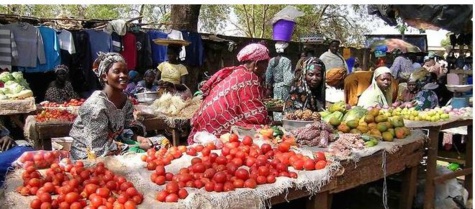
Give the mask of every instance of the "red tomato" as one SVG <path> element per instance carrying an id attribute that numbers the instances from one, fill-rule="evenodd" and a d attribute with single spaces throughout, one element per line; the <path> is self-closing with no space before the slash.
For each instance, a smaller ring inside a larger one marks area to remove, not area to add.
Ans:
<path id="1" fill-rule="evenodd" d="M 260 147 L 262 153 L 265 154 L 268 152 L 272 150 L 272 148 L 270 144 L 265 143 L 261 145 L 261 149 Z"/>
<path id="2" fill-rule="evenodd" d="M 42 202 L 38 199 L 33 199 L 35 200 L 31 201 L 30 206 L 32 209 L 40 209 L 41 207 Z"/>
<path id="3" fill-rule="evenodd" d="M 293 165 L 294 169 L 299 170 L 303 170 L 304 166 L 304 161 L 300 159 L 299 159 L 295 161 L 294 161 Z"/>
<path id="4" fill-rule="evenodd" d="M 132 197 L 140 194 L 139 193 L 136 189 L 137 188 L 131 187 L 130 187 L 126 190 L 126 194 L 130 197 Z"/>
<path id="5" fill-rule="evenodd" d="M 52 207 L 51 203 L 49 202 L 42 202 L 40 208 L 41 209 L 51 209 Z"/>
<path id="6" fill-rule="evenodd" d="M 326 167 L 327 162 L 323 160 L 319 160 L 315 165 L 315 169 L 318 170 L 322 169 Z"/>
<path id="7" fill-rule="evenodd" d="M 289 177 L 292 178 L 297 178 L 298 176 L 298 174 L 294 172 L 289 172 Z"/>
<path id="8" fill-rule="evenodd" d="M 244 186 L 244 180 L 240 179 L 235 179 L 233 182 L 233 186 L 236 188 L 243 188 Z"/>
<path id="9" fill-rule="evenodd" d="M 215 184 L 214 183 L 210 181 L 211 182 L 207 182 L 205 185 L 205 190 L 209 192 L 215 191 L 214 190 Z"/>
<path id="10" fill-rule="evenodd" d="M 192 166 L 192 171 L 195 173 L 201 173 L 205 172 L 206 168 L 205 167 L 202 163 L 197 163 Z"/>
<path id="11" fill-rule="evenodd" d="M 194 148 L 189 148 L 186 152 L 186 154 L 192 156 L 196 156 L 197 154 L 197 150 Z"/>
<path id="12" fill-rule="evenodd" d="M 257 187 L 257 182 L 253 179 L 248 179 L 244 182 L 244 186 L 245 188 L 249 188 L 253 189 Z"/>
<path id="13" fill-rule="evenodd" d="M 249 136 L 245 136 L 243 139 L 242 144 L 250 146 L 253 144 L 253 139 Z"/>
<path id="14" fill-rule="evenodd" d="M 165 174 L 165 177 L 166 181 L 171 181 L 174 175 L 172 173 L 168 172 Z"/>
<path id="15" fill-rule="evenodd" d="M 286 142 L 283 142 L 278 145 L 278 150 L 281 152 L 288 152 L 290 149 L 290 144 Z"/>
<path id="16" fill-rule="evenodd" d="M 157 185 L 161 185 L 165 184 L 166 180 L 166 177 L 164 176 L 157 176 L 153 182 L 157 184 Z"/>
<path id="17" fill-rule="evenodd" d="M 218 183 L 224 183 L 226 180 L 226 175 L 225 173 L 220 171 L 221 172 L 217 172 L 213 177 L 213 180 Z"/>
<path id="18" fill-rule="evenodd" d="M 239 139 L 237 135 L 233 133 L 229 136 L 229 142 L 239 142 Z"/>
<path id="19" fill-rule="evenodd" d="M 50 202 L 52 201 L 51 196 L 49 193 L 42 193 L 38 196 L 41 202 Z"/>
<path id="20" fill-rule="evenodd" d="M 273 175 L 269 175 L 269 177 L 268 175 L 266 179 L 267 183 L 271 183 L 269 184 L 274 183 L 276 182 L 276 177 Z"/>
<path id="21" fill-rule="evenodd" d="M 315 162 L 318 162 L 320 160 L 326 161 L 326 158 L 324 152 L 319 151 L 314 154 L 315 160 Z"/>
<path id="22" fill-rule="evenodd" d="M 165 199 L 165 202 L 178 202 L 179 197 L 178 196 L 178 195 L 174 193 L 170 193 L 172 194 L 167 195 Z"/>
<path id="23" fill-rule="evenodd" d="M 195 148 L 197 152 L 201 152 L 203 150 L 204 146 L 202 145 L 199 145 L 195 146 Z"/>
<path id="24" fill-rule="evenodd" d="M 224 165 L 228 162 L 227 161 L 226 157 L 222 156 L 218 156 L 220 157 L 217 157 L 215 161 L 217 164 Z"/>
<path id="25" fill-rule="evenodd" d="M 66 202 L 70 204 L 72 204 L 74 202 L 78 201 L 79 197 L 80 197 L 78 193 L 76 192 L 71 192 L 67 194 L 66 193 L 65 200 Z"/>
<path id="26" fill-rule="evenodd" d="M 270 171 L 269 172 L 269 168 L 266 166 L 260 166 L 258 169 L 258 174 L 261 176 L 268 176 Z"/>
<path id="27" fill-rule="evenodd" d="M 158 165 L 157 167 L 156 165 L 155 172 L 156 174 L 160 176 L 161 175 L 165 175 L 166 171 L 164 166 L 162 165 Z"/>
<path id="28" fill-rule="evenodd" d="M 305 160 L 305 161 L 303 166 L 305 170 L 315 170 L 315 163 L 312 159 L 309 159 Z"/>
<path id="29" fill-rule="evenodd" d="M 180 199 L 185 199 L 188 195 L 188 194 L 187 190 L 182 188 L 182 190 L 181 188 L 178 192 L 178 195 Z"/>
<path id="30" fill-rule="evenodd" d="M 258 176 L 256 180 L 257 184 L 266 184 L 267 182 L 267 177 L 263 176 Z"/>
<path id="31" fill-rule="evenodd" d="M 179 187 L 178 183 L 174 182 L 168 182 L 166 185 L 166 191 L 171 194 L 175 194 L 179 191 Z"/>
<path id="32" fill-rule="evenodd" d="M 136 203 L 134 201 L 130 200 L 125 203 L 124 204 L 124 208 L 127 209 L 135 209 L 136 207 Z"/>
<path id="33" fill-rule="evenodd" d="M 163 190 L 159 192 L 158 193 L 156 199 L 161 202 L 165 202 L 166 197 L 170 194 L 164 190 Z"/>
<path id="34" fill-rule="evenodd" d="M 101 196 L 95 195 L 91 195 L 89 199 L 90 200 L 90 204 L 95 207 L 98 207 L 102 205 L 103 204 L 103 200 Z"/>
<path id="35" fill-rule="evenodd" d="M 96 190 L 96 194 L 104 198 L 108 198 L 109 197 L 111 192 L 110 191 L 108 188 L 99 188 Z"/>

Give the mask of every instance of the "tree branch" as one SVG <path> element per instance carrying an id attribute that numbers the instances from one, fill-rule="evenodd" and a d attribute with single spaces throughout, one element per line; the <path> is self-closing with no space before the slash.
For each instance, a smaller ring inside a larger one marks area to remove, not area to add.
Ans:
<path id="1" fill-rule="evenodd" d="M 246 5 L 243 5 L 244 13 L 246 17 L 247 33 L 249 37 L 254 38 L 254 35 L 251 30 L 249 20 L 249 16 L 248 12 L 246 8 Z"/>
<path id="2" fill-rule="evenodd" d="M 264 5 L 263 8 L 263 20 L 262 24 L 261 33 L 259 37 L 259 38 L 263 38 L 263 37 L 265 33 L 267 18 L 266 19 L 267 15 L 267 12 L 269 8 L 269 5 Z"/>

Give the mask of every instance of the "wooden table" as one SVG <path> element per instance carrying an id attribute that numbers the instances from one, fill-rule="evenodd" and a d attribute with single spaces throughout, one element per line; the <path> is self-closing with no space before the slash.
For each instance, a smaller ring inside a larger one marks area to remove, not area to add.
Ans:
<path id="1" fill-rule="evenodd" d="M 465 176 L 464 185 L 469 194 L 469 200 L 473 195 L 472 185 L 473 179 L 472 169 L 473 163 L 473 119 L 462 119 L 460 120 L 444 123 L 443 122 L 433 126 L 428 126 L 424 124 L 417 123 L 411 124 L 405 124 L 411 128 L 423 128 L 429 130 L 429 141 L 427 145 L 428 151 L 427 167 L 424 202 L 424 209 L 430 209 L 434 208 L 435 194 L 435 183 L 442 183 L 446 180 L 461 176 Z M 442 130 L 461 126 L 467 126 L 467 137 L 465 163 L 465 168 L 448 174 L 437 176 L 436 171 L 438 151 L 439 132 Z"/>
<path id="2" fill-rule="evenodd" d="M 172 141 L 173 146 L 177 146 L 180 144 L 179 141 L 181 133 L 179 129 L 178 125 L 176 121 L 174 123 L 170 124 L 167 123 L 164 118 L 158 117 L 155 117 L 151 118 L 146 118 L 142 120 L 140 120 L 145 127 L 147 131 L 164 131 L 167 129 L 171 129 Z M 187 126 L 189 126 L 190 122 L 189 118 L 188 120 L 183 121 L 182 125 Z"/>
<path id="3" fill-rule="evenodd" d="M 359 162 L 355 163 L 351 161 L 342 162 L 343 174 L 338 175 L 331 180 L 328 184 L 321 188 L 320 192 L 307 201 L 307 209 L 330 209 L 332 202 L 332 195 L 362 185 L 379 180 L 384 178 L 384 173 L 381 167 L 383 160 L 382 150 L 370 156 L 361 158 Z M 402 194 L 400 202 L 400 209 L 411 209 L 416 192 L 417 168 L 424 154 L 424 144 L 419 141 L 402 146 L 397 152 L 392 154 L 386 153 L 386 176 L 397 173 L 403 172 L 404 178 L 402 182 Z M 272 204 L 276 204 L 300 198 L 309 196 L 308 192 L 304 190 L 298 190 L 294 189 L 289 191 L 288 195 L 283 194 L 270 199 Z"/>

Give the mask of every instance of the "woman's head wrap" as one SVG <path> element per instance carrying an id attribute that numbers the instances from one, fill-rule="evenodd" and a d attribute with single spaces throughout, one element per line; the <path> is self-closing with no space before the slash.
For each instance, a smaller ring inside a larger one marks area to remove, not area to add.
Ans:
<path id="1" fill-rule="evenodd" d="M 317 98 L 322 105 L 325 106 L 326 99 L 325 96 L 325 89 L 326 89 L 325 85 L 326 69 L 324 64 L 321 60 L 316 57 L 310 57 L 304 62 L 302 72 L 300 75 L 300 78 L 298 78 L 296 86 L 297 86 L 303 89 L 308 95 L 312 95 L 312 90 L 308 85 L 306 80 L 306 76 L 307 72 L 313 70 L 313 69 L 322 71 L 321 72 L 321 77 L 322 75 L 321 81 L 319 85 L 316 90 L 318 91 L 316 95 L 317 95 Z"/>
<path id="2" fill-rule="evenodd" d="M 130 70 L 132 71 L 129 71 L 128 75 L 130 80 L 131 80 L 138 76 L 138 72 L 134 70 Z"/>
<path id="3" fill-rule="evenodd" d="M 69 71 L 69 70 L 67 66 L 65 65 L 59 65 L 55 67 L 54 72 L 57 73 L 60 71 L 65 71 L 67 74 Z"/>
<path id="4" fill-rule="evenodd" d="M 253 44 L 250 44 L 245 47 L 238 53 L 237 58 L 239 62 L 250 61 L 257 61 L 266 60 L 270 59 L 269 54 L 269 50 L 264 45 L 256 43 L 251 43 Z"/>
<path id="5" fill-rule="evenodd" d="M 99 66 L 96 73 L 100 81 L 102 75 L 107 73 L 107 71 L 111 68 L 114 63 L 121 62 L 126 63 L 123 57 L 119 54 L 114 52 L 109 52 L 111 53 L 103 53 L 98 55 L 100 56 L 96 59 L 101 59 Z"/>
<path id="6" fill-rule="evenodd" d="M 144 74 L 144 76 L 151 75 L 156 76 L 156 71 L 154 69 L 151 69 L 147 70 Z"/>

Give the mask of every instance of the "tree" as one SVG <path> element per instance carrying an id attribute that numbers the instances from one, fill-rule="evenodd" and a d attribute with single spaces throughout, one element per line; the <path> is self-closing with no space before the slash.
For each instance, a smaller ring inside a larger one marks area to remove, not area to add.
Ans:
<path id="1" fill-rule="evenodd" d="M 201 8 L 199 16 L 200 33 L 201 32 L 216 33 L 223 30 L 226 26 L 226 21 L 228 18 L 231 10 L 229 6 L 227 5 L 202 5 Z"/>

